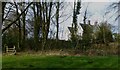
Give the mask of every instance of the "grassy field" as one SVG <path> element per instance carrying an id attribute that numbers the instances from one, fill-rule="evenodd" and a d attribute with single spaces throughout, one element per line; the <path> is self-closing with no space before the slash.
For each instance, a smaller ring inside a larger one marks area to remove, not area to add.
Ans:
<path id="1" fill-rule="evenodd" d="M 2 59 L 3 70 L 5 68 L 118 68 L 119 65 L 120 67 L 120 64 L 118 64 L 118 60 L 120 60 L 118 57 L 119 56 L 93 56 L 95 57 L 91 56 L 92 57 L 88 56 L 57 56 L 53 55 L 55 56 L 50 55 L 52 56 L 48 55 L 50 56 L 40 55 L 11 55 L 7 56 L 3 56 Z"/>

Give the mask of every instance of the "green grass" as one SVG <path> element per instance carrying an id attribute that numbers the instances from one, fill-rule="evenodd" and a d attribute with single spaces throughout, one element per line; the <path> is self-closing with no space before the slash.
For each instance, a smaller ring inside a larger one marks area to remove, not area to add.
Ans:
<path id="1" fill-rule="evenodd" d="M 120 64 L 118 64 L 118 60 L 120 60 L 118 57 L 119 56 L 93 56 L 95 57 L 91 56 L 92 57 L 88 56 L 52 56 L 36 55 L 19 55 L 21 56 L 17 55 L 13 55 L 9 56 L 3 56 L 2 58 L 2 62 L 3 68 L 118 68 L 119 65 L 120 67 Z"/>

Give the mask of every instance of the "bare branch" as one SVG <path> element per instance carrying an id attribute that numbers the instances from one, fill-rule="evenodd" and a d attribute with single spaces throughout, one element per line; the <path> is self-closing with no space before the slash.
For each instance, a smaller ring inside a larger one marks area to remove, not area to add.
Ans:
<path id="1" fill-rule="evenodd" d="M 18 16 L 16 20 L 9 24 L 8 26 L 3 29 L 2 28 L 2 33 L 7 29 L 13 24 L 17 21 L 19 20 L 19 19 L 22 15 L 29 7 L 32 3 L 33 5 L 33 2 L 31 2 L 22 13 Z"/>

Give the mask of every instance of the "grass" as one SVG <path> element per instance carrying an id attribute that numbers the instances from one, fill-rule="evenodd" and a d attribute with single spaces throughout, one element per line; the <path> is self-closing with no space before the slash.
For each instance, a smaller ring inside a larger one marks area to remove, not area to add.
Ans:
<path id="1" fill-rule="evenodd" d="M 7 56 L 3 56 L 2 59 L 2 63 L 3 69 L 6 68 L 118 68 L 119 65 L 120 67 L 120 64 L 118 64 L 118 60 L 120 60 L 118 57 L 119 56 L 93 56 L 95 57 L 91 56 L 92 57 L 88 56 L 60 56 L 50 55 L 52 56 L 48 55 L 50 56 L 46 55 L 48 56 L 42 55 L 11 55 Z"/>

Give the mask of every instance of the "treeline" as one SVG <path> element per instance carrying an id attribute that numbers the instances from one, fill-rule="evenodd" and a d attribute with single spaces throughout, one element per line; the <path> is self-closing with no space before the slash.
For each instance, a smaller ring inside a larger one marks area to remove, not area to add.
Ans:
<path id="1" fill-rule="evenodd" d="M 34 38 L 32 42 L 34 42 L 34 49 L 37 50 L 41 49 L 43 50 L 45 49 L 46 41 L 47 41 L 50 28 L 51 19 L 56 19 L 56 21 L 54 21 L 57 26 L 57 34 L 58 36 L 59 23 L 58 24 L 59 18 L 59 11 L 60 7 L 59 6 L 63 3 L 57 2 L 30 2 L 32 3 L 19 2 L 21 3 L 17 2 L 11 3 L 5 2 L 4 1 L 2 5 L 3 11 L 3 27 L 6 27 L 2 29 L 3 37 L 2 36 L 3 40 L 3 47 L 6 43 L 6 45 L 11 46 L 15 45 L 17 49 L 18 50 L 22 50 L 26 47 L 25 45 L 27 41 L 27 39 L 28 39 L 30 38 L 26 38 L 28 34 L 30 34 L 29 32 L 33 33 L 34 36 L 32 37 Z M 31 23 L 27 24 L 27 18 L 30 17 L 29 20 L 30 18 Z M 42 46 L 39 46 L 39 42 L 41 42 Z M 53 15 L 52 12 L 55 10 L 56 11 Z M 56 36 L 57 39 L 59 37 L 57 36 Z M 12 17 L 10 16 L 11 14 L 12 16 Z M 27 28 L 28 26 L 29 30 Z M 31 28 L 31 29 L 29 28 L 30 26 Z M 5 11 L 6 10 L 8 11 Z"/>
<path id="2" fill-rule="evenodd" d="M 48 2 L 33 2 L 29 3 L 25 2 L 12 2 L 14 3 L 8 2 L 2 2 L 2 23 L 3 23 L 2 26 L 3 27 L 2 32 L 2 43 L 3 49 L 4 49 L 6 45 L 10 47 L 14 46 L 15 44 L 17 51 L 22 51 L 28 49 L 37 51 L 40 50 L 52 49 L 57 48 L 61 49 L 62 48 L 72 48 L 74 49 L 79 48 L 84 49 L 89 48 L 92 44 L 101 43 L 108 44 L 118 39 L 118 34 L 116 35 L 114 35 L 115 37 L 113 40 L 113 32 L 112 34 L 111 29 L 108 23 L 106 22 L 104 22 L 97 26 L 94 26 L 86 22 L 87 16 L 86 18 L 86 13 L 85 11 L 84 19 L 83 34 L 82 36 L 78 34 L 77 35 L 78 30 L 77 15 L 82 14 L 80 13 L 81 7 L 81 1 L 79 0 L 76 1 L 78 2 L 74 2 L 73 17 L 72 27 L 71 36 L 69 40 L 68 41 L 60 40 L 59 37 L 59 27 L 60 23 L 59 20 L 61 16 L 60 13 L 60 11 L 64 8 L 65 4 L 66 3 L 60 2 L 52 2 L 54 1 Z M 56 29 L 55 38 L 51 38 L 49 37 L 50 35 L 54 36 L 54 32 L 53 34 L 51 29 L 50 31 L 50 27 L 52 24 L 55 25 Z M 93 28 L 96 27 L 97 29 Z"/>

